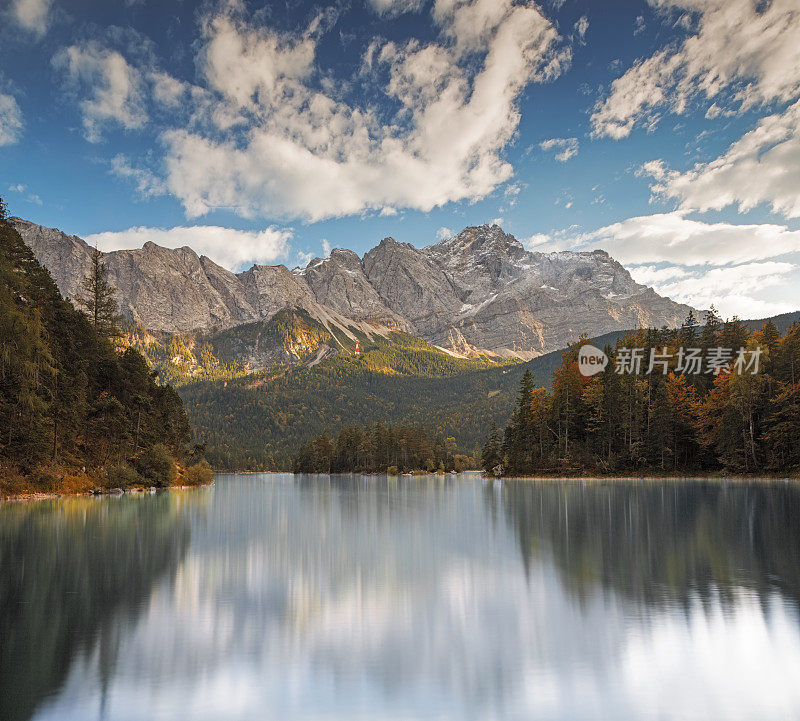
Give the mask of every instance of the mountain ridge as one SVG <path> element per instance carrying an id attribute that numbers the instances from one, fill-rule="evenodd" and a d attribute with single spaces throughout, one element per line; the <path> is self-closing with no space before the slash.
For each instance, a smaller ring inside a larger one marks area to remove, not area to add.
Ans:
<path id="1" fill-rule="evenodd" d="M 635 326 L 678 326 L 691 308 L 658 295 L 654 290 L 635 282 L 628 271 L 604 251 L 542 253 L 530 251 L 495 224 L 466 228 L 456 235 L 421 248 L 386 237 L 362 256 L 345 249 L 334 249 L 327 258 L 315 258 L 304 268 L 289 269 L 284 265 L 257 265 L 235 274 L 188 247 L 167 249 L 148 241 L 140 248 L 103 253 L 123 314 L 149 331 L 176 333 L 221 331 L 270 318 L 284 308 L 299 308 L 330 330 L 337 329 L 352 338 L 352 329 L 384 334 L 391 329 L 411 333 L 448 352 L 464 356 L 493 355 L 526 360 L 561 347 L 584 332 L 594 336 Z M 93 250 L 82 238 L 16 218 L 9 219 L 67 297 L 77 297 Z"/>

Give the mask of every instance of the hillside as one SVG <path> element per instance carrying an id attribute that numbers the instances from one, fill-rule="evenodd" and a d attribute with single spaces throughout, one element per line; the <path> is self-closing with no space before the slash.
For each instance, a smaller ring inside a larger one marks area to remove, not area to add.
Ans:
<path id="1" fill-rule="evenodd" d="M 131 347 L 119 353 L 112 336 L 104 332 L 111 323 L 96 324 L 62 297 L 47 270 L 40 265 L 14 228 L 5 220 L 4 205 L 0 199 L 0 415 L 0 497 L 30 492 L 65 492 L 88 491 L 98 487 L 120 488 L 132 485 L 170 485 L 193 456 L 187 447 L 190 431 L 182 402 L 172 387 L 158 384 L 144 358 Z M 210 472 L 195 465 L 192 477 L 210 479 Z"/>
<path id="2" fill-rule="evenodd" d="M 426 426 L 436 435 L 455 438 L 460 452 L 475 453 L 493 421 L 501 428 L 508 422 L 523 373 L 530 369 L 536 386 L 549 387 L 554 369 L 562 362 L 563 348 L 522 363 L 495 364 L 488 360 L 455 358 L 407 334 L 393 333 L 389 338 L 361 336 L 362 354 L 355 356 L 351 348 L 310 367 L 276 367 L 272 371 L 231 379 L 226 385 L 220 380 L 188 381 L 178 388 L 194 426 L 202 431 L 198 438 L 207 442 L 209 459 L 219 468 L 287 467 L 292 453 L 309 438 L 324 432 L 335 435 L 341 427 L 354 423 L 365 424 L 377 422 Z M 782 333 L 800 317 L 800 312 L 770 318 L 743 322 L 751 331 L 762 327 L 767 320 L 773 320 Z M 629 329 L 591 338 L 592 345 L 602 348 L 633 332 Z"/>

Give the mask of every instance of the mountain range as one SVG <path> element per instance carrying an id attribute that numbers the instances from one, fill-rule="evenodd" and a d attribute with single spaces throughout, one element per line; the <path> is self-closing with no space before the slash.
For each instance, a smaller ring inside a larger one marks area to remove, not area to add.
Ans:
<path id="1" fill-rule="evenodd" d="M 467 357 L 482 355 L 527 359 L 561 348 L 584 332 L 593 337 L 607 332 L 644 326 L 677 326 L 691 308 L 658 295 L 655 291 L 634 281 L 628 271 L 604 251 L 533 253 L 496 225 L 464 228 L 459 234 L 421 249 L 386 237 L 362 257 L 350 250 L 334 249 L 326 259 L 315 258 L 304 268 L 257 265 L 235 274 L 188 247 L 168 249 L 147 241 L 142 248 L 104 253 L 104 259 L 123 315 L 150 332 L 174 334 L 215 333 L 270 320 L 285 308 L 302 311 L 337 336 L 353 337 L 353 331 L 384 335 L 389 331 L 401 331 L 416 336 L 450 353 Z M 88 271 L 92 247 L 80 237 L 14 217 L 10 220 L 67 297 L 76 298 Z"/>

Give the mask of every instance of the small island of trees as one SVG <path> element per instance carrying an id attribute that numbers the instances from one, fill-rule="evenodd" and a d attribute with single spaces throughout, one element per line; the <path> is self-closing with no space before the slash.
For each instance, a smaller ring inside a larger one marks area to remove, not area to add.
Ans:
<path id="1" fill-rule="evenodd" d="M 456 441 L 452 438 L 433 437 L 425 428 L 417 426 L 391 426 L 379 422 L 363 428 L 357 425 L 344 426 L 334 442 L 328 434 L 321 434 L 302 445 L 293 462 L 294 473 L 387 473 L 391 475 L 406 472 L 459 472 L 477 467 L 477 460 L 456 452 Z"/>

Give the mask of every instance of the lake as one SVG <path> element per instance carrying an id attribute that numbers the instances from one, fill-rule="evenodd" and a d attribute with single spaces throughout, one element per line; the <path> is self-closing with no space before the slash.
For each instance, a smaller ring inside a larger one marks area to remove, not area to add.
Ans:
<path id="1" fill-rule="evenodd" d="M 539 481 L 496 484 L 473 475 L 412 478 L 263 475 L 219 475 L 214 488 L 0 505 L 0 717 L 3 721 L 341 719 L 396 719 L 755 720 L 800 719 L 800 487 L 784 482 L 717 482 Z"/>

